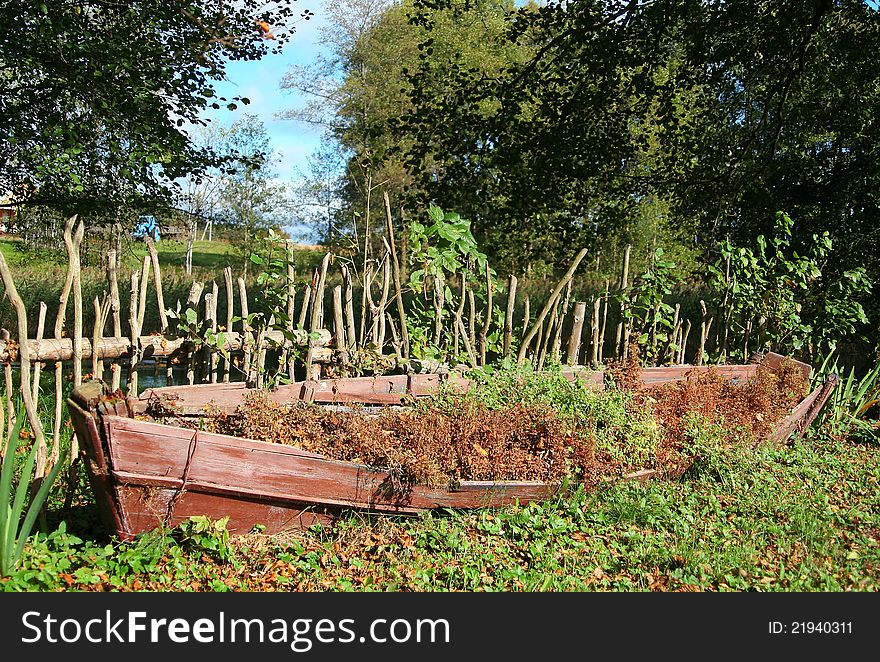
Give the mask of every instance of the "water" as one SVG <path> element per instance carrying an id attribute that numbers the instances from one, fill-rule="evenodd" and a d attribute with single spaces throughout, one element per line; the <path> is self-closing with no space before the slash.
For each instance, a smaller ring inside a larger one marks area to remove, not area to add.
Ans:
<path id="1" fill-rule="evenodd" d="M 140 364 L 137 371 L 139 393 L 149 388 L 167 386 L 167 363 L 157 361 L 148 361 Z M 51 399 L 55 391 L 55 364 L 46 362 L 41 370 L 40 379 L 40 393 Z M 63 392 L 66 396 L 73 387 L 73 361 L 63 361 Z M 172 365 L 172 385 L 182 385 L 187 383 L 186 365 Z M 120 370 L 120 387 L 125 393 L 129 380 L 129 367 L 126 360 L 117 364 Z M 104 361 L 104 370 L 100 378 L 109 385 L 113 381 L 112 361 Z M 20 372 L 18 366 L 12 366 L 12 377 L 13 393 L 17 395 L 20 385 Z M 83 380 L 91 378 L 92 364 L 90 359 L 82 362 Z M 243 381 L 243 376 L 235 371 L 230 376 L 230 381 L 234 382 Z M 218 379 L 222 379 L 222 372 L 218 370 Z"/>

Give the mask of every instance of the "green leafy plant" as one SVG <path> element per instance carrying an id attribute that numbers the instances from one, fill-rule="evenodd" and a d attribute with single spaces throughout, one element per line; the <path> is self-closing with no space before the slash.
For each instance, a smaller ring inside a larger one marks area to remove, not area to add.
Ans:
<path id="1" fill-rule="evenodd" d="M 228 358 L 228 353 L 226 347 L 226 336 L 224 332 L 217 332 L 212 329 L 210 321 L 206 319 L 199 321 L 197 311 L 189 307 L 183 312 L 178 302 L 177 309 L 166 309 L 166 316 L 176 322 L 175 334 L 182 335 L 192 343 L 192 351 L 198 351 L 206 346 Z"/>
<path id="2" fill-rule="evenodd" d="M 295 355 L 299 354 L 298 346 L 292 322 L 287 312 L 287 294 L 290 283 L 288 269 L 290 265 L 286 237 L 270 228 L 266 236 L 260 240 L 255 251 L 250 254 L 249 259 L 259 270 L 256 281 L 257 288 L 254 303 L 256 311 L 249 314 L 246 320 L 248 326 L 252 331 L 254 339 L 262 338 L 276 350 L 281 350 L 285 343 Z M 268 388 L 290 382 L 289 376 L 285 372 L 285 366 L 279 364 L 271 369 L 267 366 L 259 366 L 261 371 L 260 382 Z M 277 342 L 272 336 L 265 335 L 269 331 L 275 331 L 281 334 L 282 340 Z M 309 342 L 317 339 L 318 333 L 309 334 Z"/>
<path id="3" fill-rule="evenodd" d="M 674 330 L 674 308 L 663 300 L 672 293 L 673 289 L 680 281 L 680 276 L 675 262 L 664 259 L 664 250 L 659 246 L 655 250 L 651 264 L 643 274 L 636 278 L 632 285 L 619 293 L 616 297 L 626 304 L 622 309 L 624 319 L 630 332 L 636 334 L 643 358 L 650 363 L 654 362 L 659 358 L 661 345 L 665 348 L 670 346 L 671 336 Z M 678 350 L 677 346 L 671 344 L 671 349 Z"/>
<path id="4" fill-rule="evenodd" d="M 485 302 L 487 298 L 487 285 L 485 273 L 489 274 L 489 287 L 495 287 L 495 273 L 488 267 L 487 256 L 480 251 L 471 231 L 470 221 L 453 212 L 445 212 L 433 203 L 428 210 L 429 225 L 415 220 L 411 221 L 408 228 L 411 249 L 409 261 L 416 268 L 411 272 L 408 287 L 415 294 L 407 319 L 412 353 L 419 358 L 437 359 L 454 354 L 450 349 L 456 346 L 455 312 L 463 307 L 466 287 L 473 292 L 475 301 Z M 489 350 L 497 351 L 500 338 L 497 332 L 486 339 Z M 494 322 L 503 317 L 503 311 L 493 304 L 492 317 Z M 458 359 L 464 356 L 463 342 L 459 347 Z M 454 279 L 459 285 L 453 289 L 450 284 Z"/>
<path id="5" fill-rule="evenodd" d="M 178 525 L 181 546 L 203 553 L 216 560 L 225 561 L 230 559 L 232 551 L 229 541 L 229 532 L 227 527 L 229 516 L 214 520 L 206 516 L 194 516 Z"/>
<path id="6" fill-rule="evenodd" d="M 13 478 L 22 422 L 25 418 L 24 408 L 20 408 L 15 424 L 10 431 L 0 472 L 0 576 L 9 576 L 22 557 L 23 550 L 54 481 L 63 466 L 62 462 L 56 463 L 27 504 L 38 450 L 38 440 L 34 441 L 20 472 L 17 486 L 13 487 Z"/>
<path id="7" fill-rule="evenodd" d="M 857 377 L 855 367 L 851 369 L 846 377 L 842 377 L 823 410 L 822 420 L 834 436 L 875 436 L 880 434 L 880 422 L 878 422 L 878 409 L 880 409 L 880 362 L 878 362 L 861 377 Z M 832 375 L 841 375 L 841 370 L 836 359 L 832 362 L 834 352 L 830 352 L 825 358 L 813 375 L 813 388 L 817 388 Z"/>
<path id="8" fill-rule="evenodd" d="M 828 232 L 813 236 L 805 252 L 798 252 L 792 241 L 793 221 L 786 213 L 777 212 L 774 234 L 769 237 L 758 235 L 754 247 L 736 246 L 728 239 L 720 244 L 720 259 L 709 267 L 710 285 L 721 302 L 722 326 L 733 330 L 735 338 L 722 340 L 721 352 L 747 359 L 750 351 L 760 350 L 787 353 L 802 351 L 813 354 L 833 347 L 838 339 L 856 332 L 859 325 L 868 321 L 858 297 L 871 291 L 872 284 L 862 266 L 836 276 L 825 267 L 833 244 Z"/>

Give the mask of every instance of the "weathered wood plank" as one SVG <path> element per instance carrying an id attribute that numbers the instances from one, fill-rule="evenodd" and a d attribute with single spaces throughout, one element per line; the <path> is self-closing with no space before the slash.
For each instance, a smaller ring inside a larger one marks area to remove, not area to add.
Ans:
<path id="1" fill-rule="evenodd" d="M 395 491 L 390 473 L 361 464 L 334 460 L 306 453 L 294 447 L 217 435 L 114 416 L 105 416 L 105 435 L 110 441 L 112 472 L 127 484 L 136 483 L 163 486 L 235 496 L 272 499 L 287 502 L 361 508 L 391 512 L 415 512 L 423 508 L 492 506 L 511 503 L 515 500 L 547 496 L 557 489 L 554 485 L 500 481 L 483 491 L 468 490 L 455 492 L 416 485 L 409 491 Z"/>

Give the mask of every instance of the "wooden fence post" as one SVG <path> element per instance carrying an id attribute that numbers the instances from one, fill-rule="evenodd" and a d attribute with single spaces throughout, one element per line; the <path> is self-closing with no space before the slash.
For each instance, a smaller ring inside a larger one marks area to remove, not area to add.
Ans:
<path id="1" fill-rule="evenodd" d="M 306 359 L 307 375 L 307 379 L 311 379 L 314 370 L 313 365 L 315 343 L 311 335 L 319 329 L 323 320 L 324 297 L 325 283 L 331 255 L 328 251 L 323 258 L 315 293 L 310 322 L 309 331 L 310 335 L 309 339 Z"/>
<path id="2" fill-rule="evenodd" d="M 357 347 L 357 341 L 355 319 L 353 303 L 353 284 L 351 274 L 347 265 L 342 265 L 342 272 L 344 292 L 343 308 L 345 324 L 346 347 L 352 353 Z"/>
<path id="3" fill-rule="evenodd" d="M 624 319 L 624 313 L 626 309 L 626 303 L 621 300 L 620 307 L 620 320 L 618 321 L 616 333 L 615 358 L 619 358 L 622 354 L 625 359 L 628 346 L 628 339 L 624 335 L 625 328 Z M 619 291 L 624 291 L 628 286 L 628 281 L 630 261 L 630 255 L 632 246 L 628 244 L 625 249 Z"/>
<path id="4" fill-rule="evenodd" d="M 196 321 L 198 321 L 199 306 L 204 286 L 202 282 L 193 282 L 191 286 L 186 305 L 196 312 Z M 189 385 L 193 385 L 195 381 L 195 365 L 196 359 L 195 352 L 191 350 L 188 361 L 187 376 L 187 381 Z M 142 320 L 139 322 L 142 324 Z"/>
<path id="5" fill-rule="evenodd" d="M 406 320 L 406 316 L 402 294 L 401 271 L 396 249 L 394 234 L 393 220 L 391 212 L 390 201 L 387 191 L 384 191 L 384 201 L 386 221 L 386 229 L 388 248 L 392 258 L 393 274 L 398 313 L 400 320 L 401 327 L 400 331 L 402 343 L 402 350 L 405 358 L 409 358 L 410 346 Z"/>
<path id="6" fill-rule="evenodd" d="M 131 347 L 129 355 L 129 364 L 128 395 L 131 397 L 137 397 L 138 393 L 138 377 L 137 366 L 140 356 L 140 349 L 139 344 L 140 330 L 138 326 L 138 317 L 137 313 L 138 309 L 139 289 L 139 271 L 133 271 L 131 275 L 130 303 L 129 318 Z"/>
<path id="7" fill-rule="evenodd" d="M 232 332 L 234 312 L 234 298 L 232 274 L 231 267 L 227 266 L 224 270 L 224 277 L 226 296 L 226 319 L 225 330 L 228 334 Z M 231 354 L 227 354 L 224 360 L 224 369 L 223 382 L 227 384 L 230 380 L 231 371 L 233 366 Z"/>
<path id="8" fill-rule="evenodd" d="M 573 276 L 577 268 L 587 253 L 587 248 L 582 248 L 570 266 L 563 278 L 559 281 L 551 294 L 550 298 L 536 319 L 532 327 L 524 338 L 517 357 L 517 362 L 521 364 L 525 359 L 527 349 L 531 341 L 537 333 L 538 329 L 542 324 L 550 309 L 566 284 Z"/>
<path id="9" fill-rule="evenodd" d="M 19 294 L 3 254 L 0 251 L 0 275 L 8 298 L 16 312 L 19 341 L 20 389 L 30 430 L 35 436 L 35 443 L 37 447 L 37 454 L 35 468 L 35 476 L 41 478 L 45 476 L 47 472 L 46 462 L 47 458 L 47 450 L 41 422 L 36 407 L 36 403 L 32 396 L 30 356 L 29 357 L 27 312 L 24 304 Z M 4 329 L 4 334 L 8 339 L 9 332 Z M 12 523 L 12 530 L 15 531 L 16 523 Z M 8 360 L 5 367 L 9 368 Z M 10 374 L 7 379 L 11 378 Z"/>
<path id="10" fill-rule="evenodd" d="M 507 305 L 506 305 L 503 342 L 503 356 L 508 359 L 511 353 L 512 335 L 513 328 L 515 307 L 516 294 L 518 282 L 517 277 L 511 274 L 508 281 Z"/>
<path id="11" fill-rule="evenodd" d="M 34 362 L 33 389 L 33 393 L 32 397 L 34 402 L 38 402 L 39 397 L 42 362 L 38 360 Z M 38 342 L 42 340 L 44 332 L 45 322 L 47 307 L 45 303 L 41 301 L 39 305 L 38 322 L 36 337 Z M 0 434 L 0 439 L 5 440 Z"/>
<path id="12" fill-rule="evenodd" d="M 487 347 L 487 337 L 488 331 L 492 322 L 493 308 L 493 294 L 494 284 L 491 277 L 491 271 L 487 260 L 485 267 L 485 279 L 487 291 L 487 298 L 485 312 L 482 326 L 480 332 L 480 365 L 486 365 Z"/>
<path id="13" fill-rule="evenodd" d="M 337 350 L 343 350 L 348 347 L 346 326 L 344 318 L 343 305 L 343 289 L 341 285 L 335 285 L 333 291 L 333 313 L 335 344 Z"/>
<path id="14" fill-rule="evenodd" d="M 705 347 L 711 328 L 713 319 L 709 314 L 705 303 L 702 299 L 699 301 L 702 315 L 701 322 L 701 328 L 700 343 L 697 355 L 696 365 L 703 365 L 705 358 Z"/>
<path id="15" fill-rule="evenodd" d="M 598 295 L 593 303 L 593 308 L 591 320 L 592 340 L 592 354 L 590 364 L 594 369 L 597 368 L 601 361 L 602 347 L 602 343 L 600 335 L 600 322 L 599 324 L 600 307 L 603 299 Z"/>
<path id="16" fill-rule="evenodd" d="M 575 303 L 573 314 L 573 322 L 566 353 L 566 363 L 569 365 L 578 365 L 578 359 L 580 351 L 582 335 L 586 312 L 587 303 L 584 301 L 579 301 Z"/>

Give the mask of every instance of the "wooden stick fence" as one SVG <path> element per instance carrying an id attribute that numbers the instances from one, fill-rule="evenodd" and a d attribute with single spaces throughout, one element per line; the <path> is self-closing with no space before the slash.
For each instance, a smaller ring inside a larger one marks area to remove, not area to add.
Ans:
<path id="1" fill-rule="evenodd" d="M 362 273 L 351 259 L 331 271 L 331 254 L 326 254 L 310 281 L 297 289 L 292 244 L 287 245 L 288 265 L 281 309 L 272 312 L 267 324 L 252 322 L 248 283 L 226 266 L 222 280 L 193 281 L 185 306 L 196 313 L 196 322 L 211 331 L 215 344 L 193 336 L 185 327 L 173 328 L 169 318 L 158 251 L 150 238 L 146 241 L 147 254 L 130 276 L 127 332 L 124 328 L 119 288 L 119 256 L 115 248 L 106 253 L 106 292 L 90 301 L 93 315 L 89 338 L 84 335 L 80 248 L 85 229 L 75 215 L 66 221 L 63 236 L 69 262 L 52 331 L 46 329 L 47 305 L 39 302 L 35 337 L 27 338 L 27 312 L 15 288 L 14 277 L 0 254 L 0 278 L 18 317 L 18 341 L 5 329 L 0 329 L 0 360 L 4 365 L 5 396 L 0 407 L 0 438 L 15 421 L 12 363 L 21 364 L 20 391 L 31 431 L 39 437 L 41 476 L 57 462 L 61 428 L 65 362 L 72 361 L 73 383 L 82 382 L 82 361 L 91 360 L 91 373 L 101 378 L 109 361 L 113 391 L 122 387 L 123 363 L 128 365 L 127 390 L 131 395 L 139 392 L 138 374 L 149 365 L 165 362 L 165 384 L 173 384 L 176 364 L 184 368 L 186 383 L 245 381 L 250 385 L 263 387 L 270 351 L 278 360 L 278 373 L 294 381 L 298 370 L 308 379 L 366 369 L 366 358 L 403 371 L 438 369 L 438 362 L 412 360 L 413 340 L 407 308 L 408 296 L 425 296 L 425 310 L 434 310 L 433 322 L 425 333 L 439 352 L 470 367 L 482 366 L 502 357 L 542 367 L 549 361 L 599 368 L 608 358 L 625 358 L 633 329 L 627 317 L 631 246 L 625 248 L 615 295 L 608 279 L 589 293 L 578 287 L 577 271 L 588 252 L 583 248 L 545 298 L 526 288 L 524 281 L 511 273 L 504 282 L 496 282 L 487 263 L 480 273 L 460 273 L 428 283 L 424 293 L 413 293 L 404 287 L 404 273 L 397 251 L 390 202 L 385 194 L 385 253 L 365 261 Z M 647 335 L 662 362 L 685 364 L 691 331 L 700 330 L 690 353 L 696 366 L 707 362 L 712 327 L 717 315 L 714 346 L 726 352 L 732 342 L 727 311 L 714 311 L 701 299 L 699 316 L 691 320 L 685 307 L 676 302 L 670 333 L 658 344 L 656 317 Z M 36 408 L 45 363 L 54 363 L 55 400 L 51 456 L 47 449 Z M 150 334 L 144 329 L 151 285 L 161 327 Z M 610 317 L 615 331 L 606 349 L 606 330 Z M 68 303 L 73 302 L 73 327 L 66 326 Z M 219 308 L 221 290 L 225 295 L 225 315 L 221 318 Z M 71 460 L 79 455 L 74 438 Z M 740 347 L 748 350 L 747 337 Z"/>

